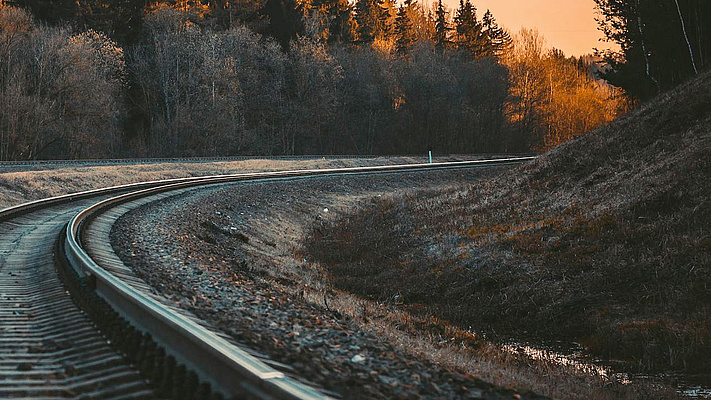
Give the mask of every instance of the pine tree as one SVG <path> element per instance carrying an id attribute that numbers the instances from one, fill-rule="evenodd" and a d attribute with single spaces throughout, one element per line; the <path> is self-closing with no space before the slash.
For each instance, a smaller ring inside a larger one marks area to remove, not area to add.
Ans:
<path id="1" fill-rule="evenodd" d="M 708 27 L 708 21 L 711 21 L 711 2 L 704 0 L 689 0 L 681 2 L 674 0 L 595 0 L 601 18 L 598 19 L 599 28 L 605 35 L 608 41 L 616 43 L 620 51 L 606 51 L 597 53 L 613 68 L 602 74 L 609 82 L 624 89 L 632 96 L 641 99 L 650 97 L 679 83 L 703 68 L 711 58 L 711 31 Z"/>
<path id="2" fill-rule="evenodd" d="M 353 28 L 352 7 L 347 0 L 312 0 L 308 5 L 308 10 L 317 12 L 324 21 L 324 36 L 331 42 L 349 42 L 353 40 L 354 35 Z"/>
<path id="3" fill-rule="evenodd" d="M 384 39 L 388 39 L 392 33 L 391 18 L 391 10 L 395 9 L 394 0 L 380 0 L 377 5 L 377 30 L 376 36 L 380 36 Z"/>
<path id="4" fill-rule="evenodd" d="M 488 57 L 500 57 L 512 46 L 512 40 L 508 32 L 507 32 L 499 26 L 490 10 L 487 10 L 482 19 L 482 26 L 485 42 L 483 52 L 483 56 Z"/>
<path id="5" fill-rule="evenodd" d="M 476 8 L 471 4 L 470 0 L 460 0 L 460 6 L 455 17 L 456 30 L 455 43 L 457 48 L 470 54 L 476 58 L 482 57 L 486 45 L 486 41 L 481 24 L 477 21 L 476 14 Z"/>
<path id="6" fill-rule="evenodd" d="M 26 9 L 38 20 L 52 24 L 60 22 L 74 21 L 77 16 L 78 12 L 76 1 L 72 0 L 23 0 L 16 3 Z"/>
<path id="7" fill-rule="evenodd" d="M 355 13 L 355 21 L 357 26 L 356 31 L 356 41 L 362 43 L 371 43 L 374 39 L 374 29 L 371 19 L 372 12 L 371 11 L 371 0 L 357 0 L 354 7 Z"/>
<path id="8" fill-rule="evenodd" d="M 389 33 L 389 23 L 390 15 L 388 9 L 388 4 L 381 0 L 357 0 L 355 4 L 356 41 L 360 43 L 371 43 L 377 37 L 386 37 Z"/>
<path id="9" fill-rule="evenodd" d="M 456 14 L 454 18 L 456 34 L 455 43 L 458 47 L 464 44 L 463 38 L 466 37 L 466 33 L 470 28 L 473 22 L 472 13 L 471 7 L 467 7 L 463 0 L 459 0 L 459 8 L 456 10 Z"/>
<path id="10" fill-rule="evenodd" d="M 412 24 L 408 15 L 408 6 L 410 6 L 406 0 L 405 5 L 401 5 L 398 10 L 395 26 L 396 46 L 398 53 L 403 54 L 407 54 L 412 43 Z"/>
<path id="11" fill-rule="evenodd" d="M 447 12 L 445 10 L 443 6 L 442 0 L 439 0 L 437 8 L 435 12 L 436 17 L 435 22 L 435 27 L 434 38 L 435 43 L 438 48 L 442 48 L 446 47 L 450 44 L 449 37 L 449 31 L 453 28 L 449 28 L 446 16 Z"/>
<path id="12" fill-rule="evenodd" d="M 265 32 L 275 38 L 281 45 L 283 49 L 288 49 L 290 41 L 296 38 L 299 34 L 303 35 L 304 31 L 301 6 L 298 5 L 295 0 L 267 0 L 264 6 L 259 13 L 269 18 L 269 26 Z"/>
<path id="13" fill-rule="evenodd" d="M 354 41 L 354 31 L 353 8 L 347 0 L 336 0 L 331 14 L 333 18 L 329 27 L 330 33 L 330 41 L 349 42 Z"/>

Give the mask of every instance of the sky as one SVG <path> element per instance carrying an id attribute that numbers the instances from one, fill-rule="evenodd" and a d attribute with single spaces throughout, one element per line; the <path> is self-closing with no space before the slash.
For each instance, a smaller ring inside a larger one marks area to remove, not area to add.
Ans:
<path id="1" fill-rule="evenodd" d="M 547 47 L 555 47 L 563 51 L 568 56 L 577 56 L 592 53 L 594 47 L 601 49 L 610 47 L 607 43 L 597 40 L 604 36 L 597 29 L 597 24 L 594 19 L 596 15 L 594 0 L 471 0 L 473 5 L 477 8 L 477 15 L 480 19 L 489 8 L 500 25 L 505 27 L 513 34 L 519 31 L 521 27 L 532 28 L 536 27 L 546 40 Z M 442 0 L 451 10 L 455 10 L 458 6 L 460 0 Z"/>

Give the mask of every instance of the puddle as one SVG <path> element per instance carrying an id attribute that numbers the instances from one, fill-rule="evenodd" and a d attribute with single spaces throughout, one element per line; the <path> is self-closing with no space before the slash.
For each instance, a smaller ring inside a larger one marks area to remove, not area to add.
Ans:
<path id="1" fill-rule="evenodd" d="M 711 375 L 701 375 L 668 373 L 652 375 L 646 374 L 632 374 L 615 371 L 611 364 L 621 365 L 623 362 L 616 361 L 591 359 L 580 345 L 575 343 L 554 342 L 534 345 L 527 343 L 511 343 L 502 345 L 502 349 L 513 354 L 523 354 L 535 360 L 542 360 L 569 367 L 586 374 L 602 377 L 623 384 L 629 384 L 635 381 L 649 381 L 653 383 L 662 383 L 674 387 L 680 394 L 689 399 L 711 399 Z"/>

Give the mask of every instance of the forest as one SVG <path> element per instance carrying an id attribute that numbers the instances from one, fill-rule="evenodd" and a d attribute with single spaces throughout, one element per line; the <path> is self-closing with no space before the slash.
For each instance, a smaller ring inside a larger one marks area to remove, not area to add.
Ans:
<path id="1" fill-rule="evenodd" d="M 514 34 L 499 26 L 492 13 L 464 0 L 452 11 L 439 2 L 430 5 L 411 0 L 396 3 L 392 0 L 253 0 L 177 0 L 173 1 L 93 0 L 78 2 L 67 0 L 0 0 L 0 161 L 74 158 L 243 155 L 356 154 L 472 153 L 543 151 L 616 118 L 633 104 L 687 78 L 707 64 L 709 5 L 700 0 L 598 0 L 601 31 L 621 49 L 582 57 L 568 57 L 559 50 L 546 48 L 545 39 L 535 30 L 524 29 Z M 660 10 L 651 4 L 671 3 Z"/>

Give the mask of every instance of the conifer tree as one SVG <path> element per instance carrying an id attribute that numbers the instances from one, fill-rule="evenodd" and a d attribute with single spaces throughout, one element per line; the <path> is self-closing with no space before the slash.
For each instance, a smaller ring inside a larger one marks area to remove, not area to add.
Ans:
<path id="1" fill-rule="evenodd" d="M 267 0 L 264 6 L 260 11 L 261 14 L 269 18 L 269 26 L 265 32 L 272 36 L 281 44 L 283 49 L 287 49 L 290 41 L 296 38 L 298 34 L 303 34 L 304 30 L 301 6 L 298 5 L 295 0 Z"/>
<path id="2" fill-rule="evenodd" d="M 477 52 L 477 38 L 481 32 L 481 28 L 476 19 L 476 10 L 471 3 L 470 0 L 460 0 L 459 8 L 455 17 L 455 29 L 456 33 L 455 38 L 455 44 L 458 49 L 474 54 Z"/>
<path id="3" fill-rule="evenodd" d="M 598 20 L 599 28 L 605 35 L 608 41 L 616 43 L 620 51 L 604 51 L 598 53 L 612 68 L 603 73 L 603 77 L 615 85 L 621 87 L 634 97 L 641 99 L 648 98 L 679 83 L 709 64 L 711 57 L 711 31 L 708 27 L 711 16 L 711 3 L 707 0 L 689 0 L 680 2 L 675 0 L 595 0 L 598 12 L 601 16 Z"/>
<path id="4" fill-rule="evenodd" d="M 447 12 L 445 10 L 443 5 L 442 0 L 439 0 L 435 14 L 436 15 L 435 22 L 435 26 L 434 39 L 435 43 L 438 48 L 443 48 L 448 46 L 450 42 L 449 39 L 449 31 L 453 28 L 449 28 L 446 16 Z"/>
<path id="5" fill-rule="evenodd" d="M 312 0 L 308 6 L 308 10 L 318 12 L 324 21 L 325 36 L 329 42 L 349 42 L 353 40 L 353 28 L 352 7 L 347 0 Z"/>
<path id="6" fill-rule="evenodd" d="M 507 32 L 499 26 L 490 10 L 487 10 L 482 19 L 482 28 L 485 41 L 482 55 L 486 57 L 500 57 L 512 46 L 512 40 L 508 32 Z"/>
<path id="7" fill-rule="evenodd" d="M 385 39 L 389 38 L 392 32 L 391 19 L 392 16 L 391 11 L 396 9 L 395 5 L 394 0 L 379 0 L 377 7 L 378 18 L 377 25 L 377 35 L 378 35 Z"/>
<path id="8" fill-rule="evenodd" d="M 22 7 L 28 10 L 38 20 L 52 24 L 62 22 L 72 21 L 76 18 L 78 13 L 76 1 L 70 0 L 25 0 L 17 3 Z"/>
<path id="9" fill-rule="evenodd" d="M 23 0 L 15 2 L 30 11 L 36 19 L 51 24 L 62 23 L 76 23 L 80 29 L 93 29 L 107 34 L 123 43 L 131 42 L 137 38 L 140 28 L 143 10 L 148 1 L 143 0 L 88 0 L 79 2 L 74 0 Z"/>
<path id="10" fill-rule="evenodd" d="M 357 0 L 354 7 L 355 13 L 355 21 L 357 26 L 356 31 L 356 42 L 369 43 L 373 41 L 374 37 L 374 31 L 371 19 L 372 12 L 371 11 L 371 0 Z"/>
<path id="11" fill-rule="evenodd" d="M 353 8 L 347 0 L 336 0 L 331 14 L 333 19 L 332 19 L 329 27 L 330 33 L 330 41 L 351 42 L 354 38 L 354 33 Z"/>
<path id="12" fill-rule="evenodd" d="M 388 5 L 382 0 L 357 0 L 355 4 L 355 14 L 354 18 L 356 23 L 356 41 L 360 43 L 371 43 L 377 37 L 382 37 L 387 36 L 389 29 L 389 23 L 390 15 L 388 11 Z"/>
<path id="13" fill-rule="evenodd" d="M 457 46 L 463 45 L 463 40 L 466 36 L 466 32 L 470 29 L 473 24 L 473 18 L 471 5 L 468 1 L 465 4 L 464 0 L 459 0 L 459 7 L 456 11 L 456 14 L 454 18 L 456 33 L 455 44 L 456 42 Z"/>
<path id="14" fill-rule="evenodd" d="M 398 10 L 395 26 L 396 46 L 398 53 L 403 54 L 407 53 L 412 43 L 412 24 L 408 15 L 408 8 L 412 4 L 407 0 L 406 0 L 404 5 L 401 5 Z"/>

